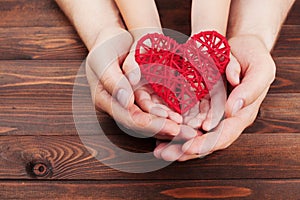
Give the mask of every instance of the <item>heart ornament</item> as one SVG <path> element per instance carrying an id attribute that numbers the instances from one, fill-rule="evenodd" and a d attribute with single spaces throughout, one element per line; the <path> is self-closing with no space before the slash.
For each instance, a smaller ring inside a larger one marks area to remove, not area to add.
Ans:
<path id="1" fill-rule="evenodd" d="M 154 33 L 143 36 L 137 43 L 135 53 L 135 59 L 141 70 L 142 77 L 151 87 L 156 94 L 164 100 L 168 107 L 181 114 L 185 113 L 189 110 L 200 100 L 205 97 L 225 72 L 230 59 L 230 47 L 225 37 L 215 31 L 206 31 L 193 35 L 185 44 L 179 44 L 173 39 L 162 34 Z"/>

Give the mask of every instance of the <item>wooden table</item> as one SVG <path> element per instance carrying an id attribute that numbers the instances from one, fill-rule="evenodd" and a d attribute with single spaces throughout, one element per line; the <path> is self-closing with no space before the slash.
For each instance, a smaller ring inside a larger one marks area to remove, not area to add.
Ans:
<path id="1" fill-rule="evenodd" d="M 238 140 L 226 150 L 217 152 L 206 158 L 182 163 L 173 163 L 168 167 L 154 172 L 138 174 L 120 172 L 104 165 L 92 156 L 79 139 L 74 123 L 72 112 L 72 91 L 77 72 L 82 61 L 87 56 L 87 51 L 75 31 L 54 2 L 50 0 L 1 0 L 0 6 L 0 199 L 147 199 L 198 198 L 277 199 L 300 199 L 300 63 L 300 0 L 297 1 L 284 25 L 276 46 L 272 53 L 278 67 L 277 78 L 261 108 L 256 122 L 244 132 Z M 190 30 L 189 21 L 189 2 L 160 0 L 158 4 L 164 26 L 188 34 Z M 105 125 L 110 139 L 123 148 L 133 151 L 150 151 L 155 146 L 152 139 L 135 139 L 123 134 L 106 114 L 100 113 L 97 118 Z M 87 95 L 88 85 L 83 77 L 80 87 L 83 91 L 80 95 Z M 107 159 L 114 159 L 115 153 L 104 148 Z M 91 123 L 86 117 L 81 120 L 87 125 Z M 92 139 L 95 133 L 90 129 L 89 134 Z"/>

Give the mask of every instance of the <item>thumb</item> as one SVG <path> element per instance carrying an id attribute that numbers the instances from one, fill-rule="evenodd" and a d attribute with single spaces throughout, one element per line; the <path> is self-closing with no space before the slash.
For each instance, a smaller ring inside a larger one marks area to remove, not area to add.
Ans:
<path id="1" fill-rule="evenodd" d="M 229 96 L 225 108 L 225 112 L 227 116 L 233 116 L 242 108 L 251 104 L 260 97 L 265 90 L 269 88 L 275 77 L 276 66 L 270 54 L 262 43 L 254 41 L 246 44 L 234 44 L 238 41 L 232 41 L 232 47 L 239 47 L 237 48 L 232 48 L 233 55 L 236 57 L 240 64 L 243 77 L 240 84 L 236 87 L 234 89 Z"/>
<path id="2" fill-rule="evenodd" d="M 124 73 L 131 84 L 134 86 L 138 84 L 141 78 L 141 73 L 140 68 L 138 64 L 135 59 L 134 52 L 135 54 L 134 50 L 131 50 L 131 51 L 128 55 L 123 63 L 123 64 L 122 68 Z"/>
<path id="3" fill-rule="evenodd" d="M 126 108 L 131 106 L 134 102 L 133 90 L 128 80 L 124 75 L 121 69 L 119 64 L 120 58 L 128 53 L 131 44 L 130 35 L 122 33 L 105 41 L 101 43 L 92 50 L 89 54 L 87 58 L 87 64 L 93 71 L 97 77 L 100 81 L 106 91 L 118 100 L 121 105 Z"/>
<path id="4" fill-rule="evenodd" d="M 244 107 L 249 105 L 259 98 L 264 91 L 269 88 L 274 79 L 275 75 L 272 75 L 271 68 L 274 68 L 272 67 L 267 67 L 265 66 L 269 64 L 274 65 L 276 64 L 268 63 L 261 64 L 263 65 L 256 65 L 258 66 L 247 71 L 244 77 L 239 85 L 233 89 L 233 90 L 230 94 L 226 103 L 225 110 L 226 115 L 229 116 L 233 116 L 240 110 Z"/>

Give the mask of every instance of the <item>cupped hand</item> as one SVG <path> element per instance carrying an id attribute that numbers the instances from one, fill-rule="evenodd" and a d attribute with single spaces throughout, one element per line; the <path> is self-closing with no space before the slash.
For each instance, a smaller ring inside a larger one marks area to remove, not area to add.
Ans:
<path id="1" fill-rule="evenodd" d="M 167 139 L 171 139 L 175 136 L 179 136 L 185 139 L 184 133 L 190 132 L 186 135 L 195 136 L 197 131 L 190 129 L 184 128 L 175 122 L 143 111 L 138 106 L 134 104 L 134 100 L 133 89 L 127 77 L 131 69 L 121 68 L 123 62 L 130 50 L 133 41 L 131 35 L 126 31 L 122 29 L 108 29 L 101 33 L 94 47 L 87 58 L 86 69 L 87 78 L 89 82 L 93 101 L 96 107 L 106 112 L 110 115 L 125 128 L 136 131 L 147 136 L 152 136 L 157 133 L 156 137 Z"/>
<path id="2" fill-rule="evenodd" d="M 215 151 L 224 149 L 231 145 L 240 135 L 244 129 L 253 123 L 259 110 L 261 104 L 267 93 L 272 82 L 274 81 L 276 68 L 275 64 L 268 50 L 263 42 L 255 36 L 249 35 L 230 38 L 229 42 L 231 46 L 233 56 L 236 58 L 241 67 L 239 72 L 238 67 L 229 67 L 226 72 L 227 78 L 231 84 L 240 77 L 241 81 L 231 92 L 226 103 L 225 110 L 226 116 L 215 129 L 206 134 L 194 137 L 183 144 L 174 144 L 160 143 L 156 148 L 154 154 L 157 158 L 159 158 L 170 161 L 176 160 L 181 161 L 203 157 Z"/>
<path id="3" fill-rule="evenodd" d="M 173 121 L 181 125 L 183 119 L 181 115 L 170 109 L 158 95 L 154 92 L 145 79 L 141 75 L 140 67 L 135 59 L 135 51 L 138 40 L 147 34 L 154 33 L 163 34 L 161 29 L 144 29 L 138 30 L 133 34 L 135 35 L 133 45 L 132 43 L 131 49 L 129 53 L 125 59 L 122 67 L 125 72 L 125 74 L 129 81 L 132 86 L 134 86 L 135 90 L 134 94 L 136 103 L 143 111 L 152 114 L 156 116 L 165 118 Z"/>

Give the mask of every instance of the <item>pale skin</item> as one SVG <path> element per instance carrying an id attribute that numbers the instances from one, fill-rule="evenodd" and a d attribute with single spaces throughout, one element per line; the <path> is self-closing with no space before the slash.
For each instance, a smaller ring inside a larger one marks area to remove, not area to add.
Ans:
<path id="1" fill-rule="evenodd" d="M 226 96 L 224 89 L 214 93 L 212 91 L 209 99 L 209 97 L 197 103 L 193 109 L 181 116 L 164 106 L 162 101 L 148 88 L 143 87 L 135 92 L 136 100 L 137 104 L 145 111 L 162 117 L 166 117 L 178 123 L 184 123 L 196 129 L 202 128 L 206 131 L 216 127 L 223 115 L 224 107 Z M 158 12 L 154 0 L 147 0 L 143 1 L 137 0 L 115 0 L 127 26 L 129 31 L 133 36 L 135 42 L 144 35 L 148 33 L 155 32 L 162 33 L 161 25 Z M 192 17 L 192 31 L 191 35 L 207 30 L 214 30 L 224 35 L 226 34 L 227 23 L 230 4 L 231 0 L 225 0 L 221 1 L 217 0 L 208 1 L 204 0 L 194 0 L 192 3 L 192 9 L 191 13 Z M 134 50 L 127 57 L 122 68 L 133 73 L 127 75 L 132 85 L 136 85 L 139 81 L 141 77 L 139 67 L 134 59 Z M 233 57 L 228 72 L 235 71 L 239 71 L 239 65 Z M 240 82 L 236 78 L 228 77 L 229 80 L 235 85 Z M 132 49 L 136 48 L 134 43 Z M 215 109 L 210 109 L 213 105 Z M 228 73 L 229 77 L 232 73 Z"/>
<path id="2" fill-rule="evenodd" d="M 270 52 L 277 38 L 280 28 L 286 17 L 289 10 L 294 2 L 294 0 L 289 0 L 285 1 L 279 0 L 253 0 L 249 1 L 239 0 L 232 0 L 232 5 L 228 30 L 229 36 L 229 42 L 231 46 L 232 53 L 238 61 L 241 67 L 240 77 L 242 82 L 236 86 L 230 94 L 226 103 L 225 111 L 226 117 L 218 126 L 215 130 L 202 136 L 198 136 L 188 141 L 182 145 L 167 145 L 167 143 L 162 143 L 156 148 L 155 153 L 156 157 L 170 161 L 174 160 L 183 161 L 205 156 L 215 151 L 227 148 L 239 137 L 243 130 L 255 120 L 260 106 L 267 93 L 268 90 L 275 77 L 276 66 L 270 54 Z"/>
<path id="3" fill-rule="evenodd" d="M 66 14 L 75 27 L 78 33 L 87 47 L 91 52 L 87 60 L 86 71 L 91 90 L 92 98 L 96 107 L 108 113 L 117 121 L 127 128 L 139 131 L 143 130 L 145 134 L 154 133 L 159 133 L 156 137 L 163 138 L 168 138 L 176 136 L 179 138 L 190 138 L 197 135 L 197 131 L 186 126 L 180 125 L 171 120 L 161 118 L 143 111 L 133 103 L 134 100 L 132 88 L 128 80 L 123 73 L 126 73 L 120 67 L 125 56 L 129 51 L 133 42 L 132 35 L 126 31 L 120 19 L 118 10 L 113 0 L 91 0 L 87 1 L 81 0 L 56 0 L 58 4 Z M 94 56 L 93 50 L 101 52 L 102 48 L 105 53 Z M 126 94 L 119 95 L 119 90 L 126 90 Z"/>
<path id="4" fill-rule="evenodd" d="M 258 110 L 275 76 L 276 68 L 270 53 L 282 24 L 294 0 L 253 0 L 249 1 L 239 0 L 232 0 L 228 29 L 227 31 L 233 55 L 239 62 L 228 66 L 226 73 L 228 81 L 234 88 L 230 94 L 225 106 L 226 118 L 220 122 L 216 129 L 204 135 L 198 135 L 196 130 L 188 126 L 179 125 L 176 119 L 161 117 L 144 111 L 134 104 L 134 97 L 124 99 L 131 99 L 125 102 L 119 97 L 124 97 L 124 93 L 117 94 L 122 89 L 126 90 L 128 98 L 132 93 L 131 82 L 128 76 L 132 69 L 122 68 L 124 57 L 120 52 L 129 52 L 132 45 L 143 33 L 128 33 L 121 22 L 117 8 L 113 1 L 105 0 L 91 0 L 87 1 L 81 0 L 56 0 L 76 28 L 79 34 L 89 50 L 94 48 L 115 35 L 123 35 L 125 41 L 117 44 L 120 51 L 112 51 L 111 56 L 120 59 L 107 67 L 104 74 L 99 74 L 103 68 L 103 63 L 87 67 L 87 75 L 90 85 L 95 105 L 109 114 L 127 127 L 137 130 L 144 130 L 147 126 L 147 132 L 161 132 L 155 136 L 163 138 L 171 138 L 178 135 L 186 141 L 182 144 L 170 145 L 161 142 L 156 148 L 153 154 L 158 158 L 171 161 L 175 160 L 183 161 L 207 155 L 217 150 L 226 148 L 236 140 L 245 128 L 255 120 Z M 155 26 L 147 25 L 149 27 L 154 27 L 156 31 L 160 31 L 160 23 L 157 23 L 157 10 L 154 19 L 146 21 L 156 22 Z M 207 29 L 200 26 L 196 28 L 193 21 L 191 26 L 195 27 L 192 32 Z M 122 88 L 118 85 L 116 80 L 126 80 Z M 157 130 L 156 123 L 162 121 L 164 126 Z M 224 29 L 224 24 L 218 28 L 213 28 L 221 33 Z M 121 111 L 114 114 L 112 107 L 117 108 Z M 127 27 L 132 31 L 135 27 L 129 27 L 124 16 Z M 149 16 L 153 14 L 149 11 Z"/>

